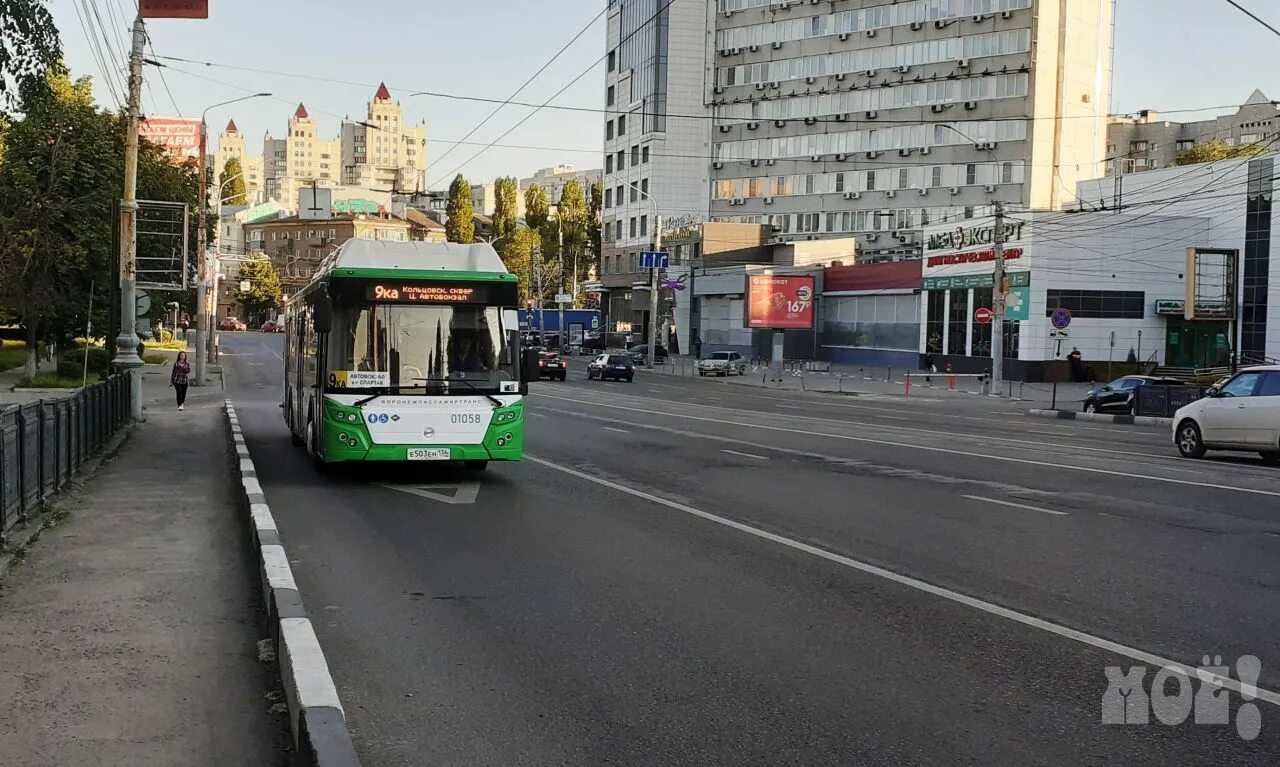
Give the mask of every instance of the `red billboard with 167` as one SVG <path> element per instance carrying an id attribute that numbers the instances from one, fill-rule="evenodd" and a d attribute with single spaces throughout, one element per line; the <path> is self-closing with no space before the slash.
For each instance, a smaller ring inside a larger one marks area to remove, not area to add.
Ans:
<path id="1" fill-rule="evenodd" d="M 814 277 L 765 275 L 749 275 L 747 287 L 747 326 L 751 328 L 772 328 L 776 329 L 799 328 L 812 328 L 814 321 L 814 306 L 815 282 Z"/>

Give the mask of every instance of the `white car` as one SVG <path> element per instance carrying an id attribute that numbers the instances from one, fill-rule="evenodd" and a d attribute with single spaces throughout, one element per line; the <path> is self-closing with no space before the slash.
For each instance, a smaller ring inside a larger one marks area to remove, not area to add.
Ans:
<path id="1" fill-rule="evenodd" d="M 733 351 L 719 351 L 713 353 L 708 357 L 697 362 L 696 368 L 699 376 L 714 375 L 722 376 L 735 375 L 742 375 L 745 371 L 745 360 L 739 352 Z"/>
<path id="2" fill-rule="evenodd" d="M 1245 368 L 1225 382 L 1209 389 L 1205 397 L 1180 408 L 1175 414 L 1172 425 L 1174 442 L 1183 457 L 1201 458 L 1207 450 L 1257 451 L 1267 463 L 1280 464 L 1280 365 Z"/>

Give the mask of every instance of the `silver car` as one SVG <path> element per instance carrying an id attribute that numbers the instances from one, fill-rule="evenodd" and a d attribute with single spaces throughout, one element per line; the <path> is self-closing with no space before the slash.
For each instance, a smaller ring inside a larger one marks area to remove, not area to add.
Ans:
<path id="1" fill-rule="evenodd" d="M 719 351 L 706 358 L 698 361 L 696 366 L 699 376 L 715 375 L 719 376 L 740 375 L 745 373 L 746 365 L 743 357 L 738 351 Z"/>

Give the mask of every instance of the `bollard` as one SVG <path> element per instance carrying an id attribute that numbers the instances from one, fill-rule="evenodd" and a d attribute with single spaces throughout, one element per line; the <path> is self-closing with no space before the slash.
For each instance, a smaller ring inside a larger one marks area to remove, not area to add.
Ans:
<path id="1" fill-rule="evenodd" d="M 953 364 L 949 362 L 947 365 L 947 370 L 949 377 L 949 383 L 948 388 L 953 392 L 956 388 L 956 379 L 954 375 L 954 371 Z"/>
<path id="2" fill-rule="evenodd" d="M 887 370 L 885 382 L 891 382 L 892 376 L 892 369 L 890 366 Z"/>
<path id="3" fill-rule="evenodd" d="M 905 381 L 905 395 L 909 396 L 910 392 L 911 380 L 911 372 L 907 370 Z"/>
<path id="4" fill-rule="evenodd" d="M 1052 394 L 1051 409 L 1056 409 L 1057 389 L 1057 382 L 1052 383 Z"/>

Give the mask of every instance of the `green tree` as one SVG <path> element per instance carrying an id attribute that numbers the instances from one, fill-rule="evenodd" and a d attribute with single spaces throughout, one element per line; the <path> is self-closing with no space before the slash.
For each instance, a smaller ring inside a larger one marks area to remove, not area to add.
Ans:
<path id="1" fill-rule="evenodd" d="M 0 112 L 18 103 L 25 89 L 46 87 L 46 71 L 62 71 L 60 38 L 52 17 L 42 0 L 0 0 Z"/>
<path id="2" fill-rule="evenodd" d="M 549 201 L 545 189 L 538 185 L 533 184 L 525 192 L 525 220 L 530 229 L 541 230 L 546 224 L 549 219 Z"/>
<path id="3" fill-rule="evenodd" d="M 577 277 L 574 269 L 581 271 L 586 261 L 585 253 L 588 236 L 587 220 L 588 216 L 587 206 L 582 187 L 576 179 L 570 179 L 563 187 L 560 201 L 556 209 L 556 218 L 558 226 L 561 230 L 555 234 L 563 240 L 563 248 L 556 253 L 556 257 L 561 261 L 561 270 L 571 284 Z"/>
<path id="4" fill-rule="evenodd" d="M 591 185 L 587 208 L 587 218 L 586 225 L 588 230 L 587 245 L 587 257 L 581 267 L 582 273 L 585 274 L 592 269 L 598 269 L 602 246 L 602 222 L 603 184 L 600 180 Z"/>
<path id="5" fill-rule="evenodd" d="M 474 214 L 471 198 L 471 192 L 470 183 L 459 173 L 450 185 L 447 206 L 446 237 L 448 242 L 469 244 L 474 241 Z"/>
<path id="6" fill-rule="evenodd" d="M 495 196 L 494 233 L 496 238 L 502 238 L 510 236 L 516 231 L 518 204 L 518 185 L 516 179 L 509 177 L 502 177 L 495 180 Z"/>
<path id="7" fill-rule="evenodd" d="M 240 263 L 236 300 L 243 305 L 250 317 L 257 317 L 280 305 L 282 297 L 280 281 L 276 270 L 270 260 L 263 259 Z"/>
<path id="8" fill-rule="evenodd" d="M 1253 157 L 1263 153 L 1263 147 L 1257 144 L 1248 144 L 1237 146 L 1233 146 L 1221 139 L 1214 139 L 1209 141 L 1198 143 L 1192 147 L 1178 154 L 1173 162 L 1175 166 L 1189 165 L 1223 160 L 1228 159 Z"/>
<path id="9" fill-rule="evenodd" d="M 218 188 L 222 190 L 222 199 L 225 205 L 247 205 L 247 191 L 241 162 L 238 158 L 232 157 L 226 161 L 224 168 L 218 180 Z"/>
<path id="10" fill-rule="evenodd" d="M 533 268 L 541 241 L 539 233 L 525 226 L 516 230 L 512 236 L 500 243 L 500 255 L 508 271 L 517 276 L 519 281 L 522 305 L 533 297 Z"/>
<path id="11" fill-rule="evenodd" d="M 3 161 L 0 165 L 0 302 L 21 321 L 28 345 L 27 375 L 35 375 L 37 342 L 46 338 L 66 338 L 83 328 L 91 283 L 99 290 L 98 301 L 106 301 L 111 259 L 111 222 L 122 174 L 118 122 L 94 108 L 89 79 L 73 82 L 56 70 L 49 70 L 44 87 L 23 87 L 19 106 L 22 118 L 7 126 Z"/>

